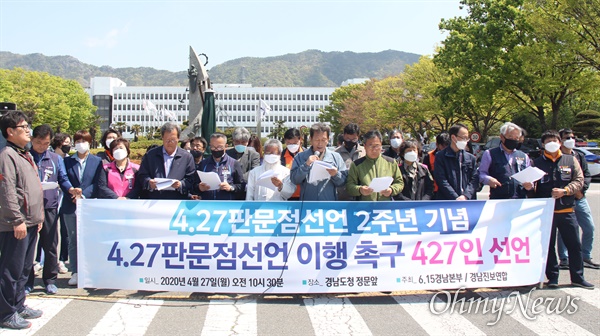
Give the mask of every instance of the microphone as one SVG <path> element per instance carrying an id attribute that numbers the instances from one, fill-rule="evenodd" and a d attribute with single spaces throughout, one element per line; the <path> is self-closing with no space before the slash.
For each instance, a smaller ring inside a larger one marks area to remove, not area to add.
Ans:
<path id="1" fill-rule="evenodd" d="M 322 154 L 318 151 L 314 151 L 314 155 L 317 155 L 315 156 L 320 157 L 320 154 Z"/>

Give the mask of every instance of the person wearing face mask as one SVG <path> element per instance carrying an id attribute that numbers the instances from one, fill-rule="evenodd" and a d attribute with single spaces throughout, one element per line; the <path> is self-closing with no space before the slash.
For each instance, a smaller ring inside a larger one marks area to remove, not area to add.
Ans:
<path id="1" fill-rule="evenodd" d="M 226 152 L 228 156 L 239 162 L 243 172 L 243 176 L 244 180 L 247 180 L 249 172 L 260 165 L 260 155 L 255 151 L 253 147 L 249 147 L 248 144 L 251 136 L 249 131 L 243 127 L 237 127 L 232 134 L 232 138 L 234 147 L 227 150 Z"/>
<path id="2" fill-rule="evenodd" d="M 381 155 L 382 141 L 382 136 L 380 132 L 376 130 L 371 130 L 364 135 L 366 154 L 365 156 L 352 162 L 349 169 L 346 184 L 346 188 L 349 195 L 356 197 L 361 201 L 389 201 L 403 190 L 404 184 L 400 170 L 396 161 L 392 158 Z M 379 177 L 389 177 L 393 178 L 392 182 L 389 187 L 384 190 L 379 191 L 375 191 L 369 186 L 373 179 Z"/>
<path id="3" fill-rule="evenodd" d="M 91 134 L 84 130 L 77 131 L 73 138 L 75 145 L 76 152 L 71 156 L 65 157 L 64 162 L 68 178 L 75 190 L 71 197 L 64 197 L 61 206 L 60 214 L 62 213 L 68 232 L 68 237 L 69 271 L 73 274 L 68 284 L 72 286 L 76 286 L 78 282 L 77 277 L 77 229 L 76 202 L 78 198 L 91 198 L 96 197 L 98 181 L 102 170 L 102 161 L 98 156 L 90 155 L 89 151 L 92 140 Z"/>
<path id="4" fill-rule="evenodd" d="M 424 157 L 423 162 L 427 167 L 431 175 L 433 176 L 435 167 L 435 155 L 440 151 L 444 149 L 449 146 L 450 142 L 449 136 L 447 132 L 442 132 L 436 136 L 436 148 L 428 152 Z M 435 200 L 435 196 L 439 189 L 437 185 L 434 180 L 433 191 L 433 197 Z"/>
<path id="5" fill-rule="evenodd" d="M 180 148 L 181 148 L 186 151 L 189 152 L 191 151 L 191 145 L 190 140 L 182 140 L 180 144 Z"/>
<path id="6" fill-rule="evenodd" d="M 591 256 L 593 245 L 595 227 L 589 205 L 585 194 L 589 187 L 591 182 L 591 176 L 584 153 L 575 148 L 575 137 L 571 129 L 561 129 L 559 132 L 562 141 L 561 152 L 565 155 L 571 155 L 577 160 L 581 167 L 584 177 L 584 185 L 580 192 L 575 193 L 575 207 L 574 209 L 577 223 L 581 229 L 581 243 L 582 255 L 584 267 L 595 269 L 600 269 L 600 264 L 593 262 Z M 567 250 L 559 231 L 557 236 L 558 254 L 560 261 L 560 269 L 568 269 L 569 265 Z"/>
<path id="7" fill-rule="evenodd" d="M 115 160 L 113 162 L 103 165 L 103 171 L 100 175 L 98 186 L 98 198 L 109 199 L 133 199 L 138 198 L 139 193 L 138 186 L 135 182 L 136 176 L 139 169 L 139 165 L 131 162 L 128 157 L 130 153 L 129 141 L 123 138 L 116 138 L 110 145 L 111 153 Z"/>
<path id="8" fill-rule="evenodd" d="M 202 137 L 195 137 L 195 138 L 191 140 L 190 144 L 191 148 L 190 153 L 193 156 L 195 165 L 196 165 L 196 170 L 198 170 L 199 165 L 203 158 L 208 145 L 207 141 Z"/>
<path id="9" fill-rule="evenodd" d="M 404 187 L 401 193 L 394 198 L 397 200 L 431 200 L 433 197 L 433 179 L 426 165 L 419 163 L 418 159 L 421 155 L 421 143 L 414 139 L 410 139 L 403 142 L 400 148 L 400 152 L 403 154 L 403 160 L 400 165 L 400 169 L 404 183 Z"/>
<path id="10" fill-rule="evenodd" d="M 62 133 L 58 133 L 53 136 L 50 146 L 52 151 L 63 158 L 68 155 L 71 149 L 71 140 L 68 134 Z"/>
<path id="11" fill-rule="evenodd" d="M 202 200 L 244 200 L 246 196 L 245 192 L 246 186 L 246 181 L 243 175 L 243 171 L 240 163 L 228 155 L 225 151 L 227 140 L 226 134 L 221 133 L 215 133 L 210 136 L 209 145 L 211 156 L 203 160 L 198 167 L 198 170 L 202 172 L 215 172 L 219 177 L 222 182 L 216 190 L 211 190 L 209 185 L 201 181 L 196 187 L 199 194 Z"/>
<path id="12" fill-rule="evenodd" d="M 68 232 L 63 217 L 62 212 L 58 214 L 60 226 L 59 232 L 60 236 L 59 268 L 59 273 L 64 274 L 68 272 L 68 270 L 65 265 L 68 259 Z M 52 151 L 64 159 L 71 151 L 71 139 L 69 135 L 64 133 L 56 133 L 51 142 L 51 147 Z M 61 191 L 59 201 L 59 207 L 62 202 L 63 196 Z"/>
<path id="13" fill-rule="evenodd" d="M 469 137 L 469 133 L 467 127 L 463 124 L 459 123 L 452 126 L 448 132 L 451 142 L 449 146 L 435 155 L 435 162 L 434 179 L 439 189 L 435 199 L 446 200 L 467 200 L 476 199 L 476 194 L 479 183 L 478 173 L 475 156 L 465 151 Z"/>
<path id="14" fill-rule="evenodd" d="M 116 130 L 110 128 L 104 132 L 102 136 L 100 141 L 103 146 L 105 150 L 96 155 L 101 158 L 103 164 L 107 164 L 115 160 L 114 159 L 110 150 L 110 146 L 111 142 L 120 137 L 121 137 L 121 133 Z"/>
<path id="15" fill-rule="evenodd" d="M 347 167 L 350 167 L 351 163 L 365 156 L 365 148 L 359 143 L 360 131 L 359 126 L 353 122 L 344 127 L 342 137 L 343 135 L 343 142 L 335 151 L 340 154 Z M 343 201 L 349 201 L 355 199 L 347 193 L 345 186 L 338 188 L 338 200 Z"/>
<path id="16" fill-rule="evenodd" d="M 264 157 L 262 165 L 250 171 L 247 183 L 247 187 L 246 200 L 250 200 L 265 201 L 269 200 L 278 201 L 286 201 L 294 192 L 296 187 L 289 179 L 290 170 L 281 164 L 280 156 L 282 151 L 282 145 L 280 141 L 276 139 L 270 139 L 265 142 L 264 149 Z M 262 174 L 272 170 L 275 174 L 270 178 L 273 188 L 258 185 L 258 181 Z"/>
<path id="17" fill-rule="evenodd" d="M 302 137 L 299 129 L 295 128 L 289 128 L 284 134 L 284 140 L 286 147 L 281 155 L 281 164 L 291 170 L 294 158 L 297 154 L 302 152 L 305 150 L 302 146 Z M 297 185 L 295 191 L 292 196 L 287 199 L 295 202 L 300 199 L 300 185 Z"/>
<path id="18" fill-rule="evenodd" d="M 561 150 L 561 138 L 559 133 L 553 130 L 542 133 L 541 140 L 544 148 L 542 156 L 533 160 L 532 165 L 547 173 L 541 179 L 535 183 L 535 188 L 529 195 L 534 198 L 553 198 L 555 205 L 546 266 L 546 276 L 548 280 L 547 287 L 557 289 L 559 276 L 559 265 L 555 248 L 556 240 L 556 230 L 560 232 L 569 254 L 569 267 L 571 283 L 574 286 L 593 289 L 594 285 L 585 280 L 579 231 L 575 214 L 575 196 L 583 190 L 584 180 L 583 172 L 577 160 L 571 155 L 564 155 Z"/>
<path id="19" fill-rule="evenodd" d="M 512 122 L 507 122 L 500 127 L 500 138 L 501 142 L 498 147 L 486 150 L 483 154 L 479 168 L 479 178 L 480 182 L 490 187 L 490 199 L 511 199 L 526 198 L 527 190 L 531 190 L 534 185 L 528 181 L 522 184 L 511 176 L 525 169 L 531 165 L 529 157 L 523 152 L 518 150 L 520 138 L 522 134 L 522 128 Z"/>
<path id="20" fill-rule="evenodd" d="M 402 160 L 402 156 L 400 152 L 400 146 L 403 141 L 403 136 L 401 130 L 395 129 L 391 131 L 388 134 L 390 142 L 390 147 L 382 155 L 387 156 L 396 160 L 399 162 Z"/>

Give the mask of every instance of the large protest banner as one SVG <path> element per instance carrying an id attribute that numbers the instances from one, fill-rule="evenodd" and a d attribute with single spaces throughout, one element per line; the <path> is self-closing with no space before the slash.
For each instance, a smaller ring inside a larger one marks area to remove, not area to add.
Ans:
<path id="1" fill-rule="evenodd" d="M 534 284 L 543 281 L 554 206 L 553 199 L 464 201 L 378 202 L 271 202 L 119 200 L 92 200 L 78 200 L 78 270 L 80 287 L 140 290 L 204 292 L 215 293 L 324 293 L 518 286 Z"/>

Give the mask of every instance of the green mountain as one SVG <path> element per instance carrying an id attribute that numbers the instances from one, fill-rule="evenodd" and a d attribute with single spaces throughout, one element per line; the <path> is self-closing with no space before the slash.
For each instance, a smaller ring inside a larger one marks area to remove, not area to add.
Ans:
<path id="1" fill-rule="evenodd" d="M 401 73 L 406 65 L 417 62 L 420 55 L 391 50 L 374 53 L 332 52 L 323 52 L 316 50 L 310 50 L 299 53 L 273 57 L 259 58 L 246 57 L 233 60 L 212 67 L 208 72 L 213 83 L 248 83 L 254 86 L 287 87 L 337 87 L 346 79 L 359 78 L 380 78 Z M 83 63 L 71 56 L 45 56 L 39 53 L 23 55 L 0 51 L 0 68 L 9 69 L 20 67 L 27 70 L 47 72 L 63 78 L 76 80 L 85 87 L 89 87 L 89 78 L 94 77 L 116 77 L 126 82 L 128 86 L 187 86 L 187 71 L 174 72 L 145 67 L 131 68 L 114 68 L 107 66 L 99 67 Z"/>

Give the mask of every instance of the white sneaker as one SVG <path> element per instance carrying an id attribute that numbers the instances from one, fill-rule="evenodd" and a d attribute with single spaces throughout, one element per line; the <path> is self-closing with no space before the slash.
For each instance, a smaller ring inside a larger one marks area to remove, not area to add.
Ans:
<path id="1" fill-rule="evenodd" d="M 35 274 L 38 274 L 41 270 L 42 272 L 43 266 L 39 264 L 41 263 L 35 263 L 33 267 L 33 270 Z"/>
<path id="2" fill-rule="evenodd" d="M 60 274 L 65 274 L 69 271 L 68 270 L 64 264 L 64 262 L 63 261 L 59 261 L 58 266 L 58 270 Z"/>
<path id="3" fill-rule="evenodd" d="M 73 286 L 77 286 L 78 282 L 78 277 L 77 273 L 73 273 L 71 278 L 68 282 L 68 285 Z"/>

